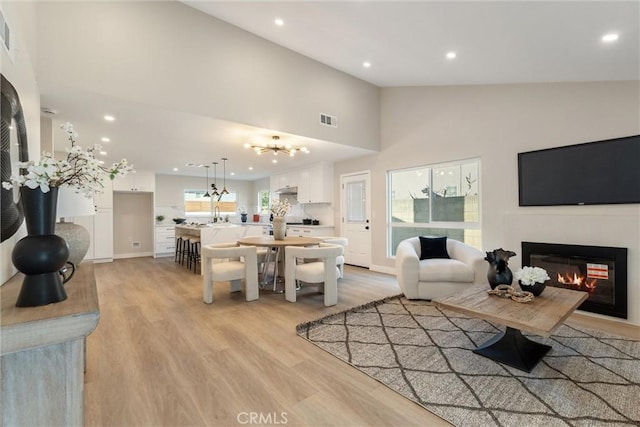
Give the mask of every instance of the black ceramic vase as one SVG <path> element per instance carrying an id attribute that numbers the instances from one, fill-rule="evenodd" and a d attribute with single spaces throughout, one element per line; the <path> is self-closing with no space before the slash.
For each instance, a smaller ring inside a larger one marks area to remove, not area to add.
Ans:
<path id="1" fill-rule="evenodd" d="M 537 297 L 542 294 L 546 286 L 546 282 L 542 283 L 537 282 L 533 285 L 526 285 L 519 281 L 519 285 L 522 291 L 525 291 L 530 292 L 536 297 Z"/>
<path id="2" fill-rule="evenodd" d="M 242 223 L 246 223 L 247 221 L 247 214 L 245 213 L 241 213 L 241 221 Z"/>
<path id="3" fill-rule="evenodd" d="M 28 236 L 17 242 L 12 251 L 12 261 L 16 268 L 25 275 L 16 306 L 21 307 L 29 307 L 40 306 L 65 300 L 67 296 L 63 286 L 62 277 L 59 272 L 65 265 L 69 255 L 68 245 L 64 239 L 54 234 L 55 226 L 58 188 L 52 187 L 49 192 L 45 193 L 38 188 L 32 190 L 24 186 L 20 188 L 21 200 L 24 210 Z"/>
<path id="4" fill-rule="evenodd" d="M 505 250 L 501 248 L 486 253 L 486 257 L 484 259 L 489 263 L 489 267 L 487 275 L 487 279 L 491 289 L 495 289 L 499 285 L 505 284 L 506 285 L 511 285 L 513 281 L 513 275 L 508 265 L 509 258 L 516 255 L 516 252 Z"/>

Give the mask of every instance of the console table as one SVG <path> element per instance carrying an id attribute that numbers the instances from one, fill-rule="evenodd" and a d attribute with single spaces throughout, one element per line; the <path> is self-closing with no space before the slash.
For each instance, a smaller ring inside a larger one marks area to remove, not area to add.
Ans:
<path id="1" fill-rule="evenodd" d="M 0 398 L 1 425 L 19 425 L 76 426 L 83 425 L 83 398 L 85 338 L 96 328 L 99 318 L 99 309 L 93 263 L 82 263 L 71 280 L 65 286 L 68 298 L 62 302 L 39 307 L 14 307 L 22 284 L 23 274 L 17 274 L 0 288 L 1 311 L 0 316 L 1 393 Z"/>

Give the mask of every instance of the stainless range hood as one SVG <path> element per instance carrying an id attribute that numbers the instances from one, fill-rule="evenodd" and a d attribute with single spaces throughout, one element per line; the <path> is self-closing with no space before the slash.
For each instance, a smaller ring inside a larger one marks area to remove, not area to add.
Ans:
<path id="1" fill-rule="evenodd" d="M 297 195 L 298 191 L 298 187 L 297 186 L 294 186 L 290 187 L 286 187 L 276 190 L 276 193 L 278 193 L 281 195 Z"/>

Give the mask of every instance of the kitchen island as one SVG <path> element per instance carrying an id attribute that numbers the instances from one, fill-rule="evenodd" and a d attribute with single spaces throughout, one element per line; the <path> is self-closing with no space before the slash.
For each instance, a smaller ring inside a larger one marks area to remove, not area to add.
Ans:
<path id="1" fill-rule="evenodd" d="M 236 242 L 240 239 L 245 237 L 263 235 L 263 227 L 260 225 L 243 225 L 228 223 L 223 223 L 219 224 L 190 225 L 179 225 L 175 226 L 175 238 L 187 235 L 200 237 L 200 243 L 202 247 L 210 244 Z"/>

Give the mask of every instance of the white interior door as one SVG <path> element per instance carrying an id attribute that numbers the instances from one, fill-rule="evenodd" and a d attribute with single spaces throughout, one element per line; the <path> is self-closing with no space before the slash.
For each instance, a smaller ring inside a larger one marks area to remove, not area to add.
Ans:
<path id="1" fill-rule="evenodd" d="M 348 240 L 348 244 L 345 250 L 345 263 L 358 266 L 369 268 L 371 263 L 371 225 L 370 220 L 371 216 L 370 199 L 370 175 L 368 171 L 362 173 L 341 176 L 341 217 L 343 234 Z"/>

